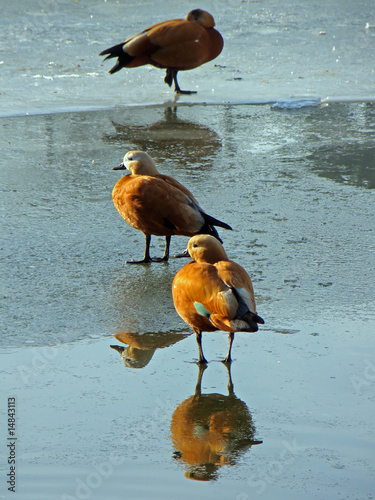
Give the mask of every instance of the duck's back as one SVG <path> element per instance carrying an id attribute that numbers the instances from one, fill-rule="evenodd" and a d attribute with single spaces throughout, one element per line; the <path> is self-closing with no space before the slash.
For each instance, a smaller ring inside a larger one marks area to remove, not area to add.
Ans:
<path id="1" fill-rule="evenodd" d="M 219 32 L 212 28 L 206 28 L 199 24 L 180 19 L 162 22 L 150 27 L 125 41 L 124 48 L 126 52 L 135 58 L 127 67 L 134 67 L 149 63 L 161 68 L 171 67 L 177 70 L 187 70 L 195 68 L 217 57 L 223 49 L 223 39 Z"/>

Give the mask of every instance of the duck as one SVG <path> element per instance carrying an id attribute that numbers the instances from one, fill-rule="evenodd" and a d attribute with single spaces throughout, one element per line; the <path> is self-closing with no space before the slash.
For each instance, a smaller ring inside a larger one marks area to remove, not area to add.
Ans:
<path id="1" fill-rule="evenodd" d="M 210 235 L 201 234 L 193 236 L 188 243 L 188 252 L 193 260 L 180 269 L 175 276 L 172 283 L 172 295 L 175 308 L 180 317 L 191 326 L 196 336 L 199 355 L 198 364 L 208 364 L 202 349 L 202 332 L 211 332 L 219 330 L 228 332 L 229 340 L 229 351 L 223 363 L 231 363 L 231 351 L 235 332 L 258 332 L 258 324 L 264 324 L 264 320 L 257 314 L 253 286 L 250 277 L 242 266 L 233 261 L 229 260 L 223 246 L 220 241 Z"/>
<path id="2" fill-rule="evenodd" d="M 99 55 L 106 56 L 104 60 L 118 57 L 115 65 L 108 71 L 111 75 L 125 67 L 132 68 L 150 64 L 155 67 L 166 70 L 166 75 L 164 81 L 170 88 L 174 82 L 174 89 L 177 94 L 191 94 L 197 91 L 181 90 L 177 78 L 178 71 L 191 70 L 214 59 L 221 53 L 224 43 L 221 34 L 214 29 L 215 23 L 213 16 L 208 12 L 201 9 L 194 9 L 188 13 L 186 19 L 174 19 L 155 24 L 132 36 L 121 43 L 102 51 Z"/>
<path id="3" fill-rule="evenodd" d="M 130 226 L 143 232 L 146 240 L 144 259 L 127 261 L 127 263 L 135 263 L 166 262 L 169 258 L 170 241 L 173 235 L 191 236 L 202 233 L 209 234 L 221 241 L 215 226 L 231 230 L 231 226 L 207 214 L 200 206 L 196 199 L 190 191 L 171 176 L 160 174 L 157 169 L 154 161 L 146 152 L 133 150 L 127 152 L 122 163 L 112 170 L 128 169 L 131 173 L 122 177 L 113 188 L 112 197 L 115 206 L 119 213 Z M 165 237 L 166 242 L 164 254 L 161 258 L 150 258 L 150 247 L 152 235 Z M 179 256 L 188 256 L 187 251 Z"/>

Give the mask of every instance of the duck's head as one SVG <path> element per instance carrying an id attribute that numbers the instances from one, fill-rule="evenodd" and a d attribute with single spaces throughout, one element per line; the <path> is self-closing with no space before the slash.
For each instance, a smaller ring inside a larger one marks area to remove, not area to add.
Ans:
<path id="1" fill-rule="evenodd" d="M 201 9 L 195 9 L 191 11 L 187 14 L 186 20 L 188 21 L 197 23 L 201 25 L 206 28 L 212 28 L 215 26 L 215 22 L 213 16 L 209 13 L 208 12 Z"/>
<path id="2" fill-rule="evenodd" d="M 149 176 L 156 175 L 159 173 L 153 160 L 146 152 L 140 151 L 130 151 L 125 154 L 123 162 L 118 167 L 114 167 L 113 170 L 127 169 L 134 175 L 147 175 Z"/>
<path id="3" fill-rule="evenodd" d="M 213 264 L 219 261 L 224 260 L 229 260 L 222 245 L 216 238 L 210 235 L 202 234 L 193 236 L 188 243 L 188 251 L 190 255 L 195 262 L 203 263 L 209 263 Z"/>

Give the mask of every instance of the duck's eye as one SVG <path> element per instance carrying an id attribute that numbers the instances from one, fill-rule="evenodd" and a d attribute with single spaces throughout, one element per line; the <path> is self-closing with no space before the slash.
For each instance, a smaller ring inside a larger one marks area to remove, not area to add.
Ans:
<path id="1" fill-rule="evenodd" d="M 199 247 L 198 246 L 198 244 L 194 243 L 193 246 L 195 248 Z"/>

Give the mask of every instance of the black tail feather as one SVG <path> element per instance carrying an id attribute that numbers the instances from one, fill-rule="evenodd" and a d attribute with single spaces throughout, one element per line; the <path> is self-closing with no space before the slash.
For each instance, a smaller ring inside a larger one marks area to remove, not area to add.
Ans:
<path id="1" fill-rule="evenodd" d="M 239 304 L 239 305 L 235 319 L 231 321 L 232 326 L 240 331 L 249 331 L 254 332 L 258 331 L 258 324 L 264 324 L 264 320 L 258 315 L 249 310 L 249 308 L 241 296 L 233 286 L 231 289 L 235 296 Z"/>
<path id="2" fill-rule="evenodd" d="M 203 216 L 205 221 L 207 225 L 212 226 L 216 226 L 221 227 L 228 230 L 232 230 L 231 226 L 203 212 L 201 212 L 202 216 Z"/>
<path id="3" fill-rule="evenodd" d="M 257 315 L 254 316 L 254 321 L 256 321 L 256 323 L 261 324 L 265 324 L 264 319 Z"/>
<path id="4" fill-rule="evenodd" d="M 106 60 L 115 57 L 119 57 L 124 53 L 123 50 L 124 43 L 120 43 L 122 44 L 118 44 L 107 49 L 102 51 L 99 55 L 100 56 L 108 55 L 107 56 L 104 60 Z"/>
<path id="5" fill-rule="evenodd" d="M 256 332 L 258 331 L 258 324 L 264 324 L 264 320 L 257 315 L 249 311 L 240 318 L 238 317 L 230 321 L 232 327 L 235 331 Z"/>
<path id="6" fill-rule="evenodd" d="M 197 234 L 207 234 L 215 237 L 220 243 L 224 243 L 223 242 L 219 236 L 218 232 L 214 226 L 211 226 L 207 224 L 205 224 L 200 230 Z"/>
<path id="7" fill-rule="evenodd" d="M 214 226 L 218 226 L 229 230 L 233 229 L 227 224 L 211 216 L 200 210 L 200 212 L 204 219 L 205 223 L 201 229 L 198 234 L 206 234 L 214 236 L 217 240 L 223 243 L 220 237 L 219 236 L 218 232 Z"/>
<path id="8" fill-rule="evenodd" d="M 130 55 L 123 50 L 124 42 L 120 44 L 116 45 L 105 50 L 100 53 L 99 56 L 103 56 L 106 55 L 104 61 L 113 58 L 117 57 L 118 59 L 116 63 L 109 71 L 110 74 L 112 74 L 127 66 L 134 58 L 134 57 Z"/>

